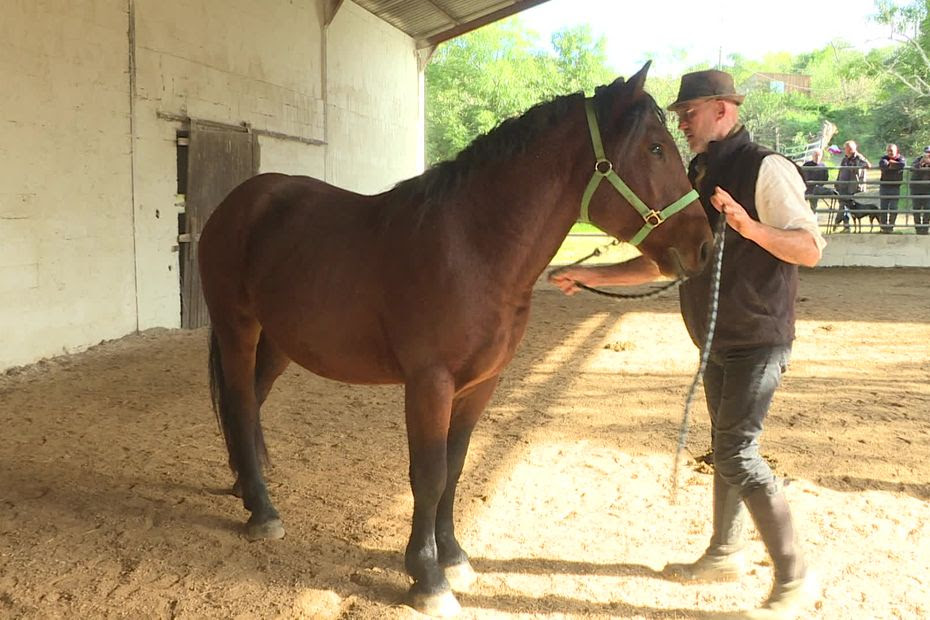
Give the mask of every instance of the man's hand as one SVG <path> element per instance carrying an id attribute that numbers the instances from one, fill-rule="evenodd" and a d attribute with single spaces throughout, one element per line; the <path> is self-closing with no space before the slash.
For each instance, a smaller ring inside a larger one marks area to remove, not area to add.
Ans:
<path id="1" fill-rule="evenodd" d="M 594 277 L 594 274 L 590 268 L 570 266 L 551 270 L 548 275 L 548 281 L 558 287 L 561 291 L 567 295 L 573 295 L 581 290 L 577 285 L 577 283 L 588 285 L 592 285 L 591 281 Z"/>
<path id="2" fill-rule="evenodd" d="M 748 214 L 745 210 L 728 192 L 717 186 L 713 194 L 710 198 L 711 204 L 726 217 L 727 223 L 735 230 L 743 236 L 748 238 L 752 229 L 757 223 Z"/>

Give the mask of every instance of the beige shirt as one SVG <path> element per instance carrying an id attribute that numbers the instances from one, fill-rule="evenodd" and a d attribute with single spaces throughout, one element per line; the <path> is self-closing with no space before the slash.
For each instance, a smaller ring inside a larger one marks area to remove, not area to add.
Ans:
<path id="1" fill-rule="evenodd" d="M 802 229 L 810 232 L 821 252 L 827 243 L 820 232 L 816 216 L 805 198 L 805 184 L 793 163 L 781 156 L 769 155 L 764 158 L 760 167 L 755 194 L 756 209 L 761 222 L 772 227 L 785 230 Z"/>

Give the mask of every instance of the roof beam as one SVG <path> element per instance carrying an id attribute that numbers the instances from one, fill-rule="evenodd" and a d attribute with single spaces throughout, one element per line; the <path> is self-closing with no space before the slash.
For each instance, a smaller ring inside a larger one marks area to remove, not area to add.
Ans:
<path id="1" fill-rule="evenodd" d="M 499 3 L 499 8 L 474 18 L 458 22 L 456 26 L 426 36 L 415 41 L 418 49 L 433 46 L 481 27 L 543 3 L 548 0 L 517 0 L 512 2 Z M 434 6 L 433 2 L 429 3 Z"/>
<path id="2" fill-rule="evenodd" d="M 342 6 L 344 0 L 324 0 L 324 26 L 329 26 Z"/>
<path id="3" fill-rule="evenodd" d="M 461 24 L 461 21 L 455 18 L 435 2 L 432 0 L 424 0 L 427 4 L 434 8 L 437 12 L 441 14 L 450 22 L 457 25 Z"/>

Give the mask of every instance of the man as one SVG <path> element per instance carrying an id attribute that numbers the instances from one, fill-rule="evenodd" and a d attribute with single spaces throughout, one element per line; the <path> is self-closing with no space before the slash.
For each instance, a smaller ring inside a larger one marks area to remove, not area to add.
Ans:
<path id="1" fill-rule="evenodd" d="M 886 148 L 886 154 L 881 157 L 879 165 L 881 171 L 880 180 L 880 207 L 881 211 L 879 215 L 880 233 L 892 234 L 896 219 L 898 198 L 903 179 L 904 169 L 907 165 L 905 158 L 899 154 L 897 144 L 888 144 Z"/>
<path id="2" fill-rule="evenodd" d="M 850 211 L 856 210 L 856 202 L 853 195 L 865 190 L 865 169 L 871 168 L 871 163 L 858 152 L 857 142 L 851 140 L 844 143 L 844 157 L 841 162 L 836 184 L 836 191 L 843 197 L 840 201 L 840 206 L 835 223 L 835 228 L 843 227 L 843 232 L 849 232 Z"/>
<path id="3" fill-rule="evenodd" d="M 817 148 L 811 152 L 811 159 L 802 164 L 801 174 L 806 184 L 806 192 L 812 211 L 816 211 L 818 199 L 813 196 L 832 194 L 836 194 L 831 190 L 829 190 L 822 184 L 828 181 L 828 176 L 829 172 L 822 160 L 823 153 L 821 149 Z"/>
<path id="4" fill-rule="evenodd" d="M 920 157 L 915 159 L 912 166 L 910 192 L 912 196 L 912 208 L 914 212 L 915 232 L 920 235 L 927 235 L 930 228 L 930 146 L 926 146 Z"/>
<path id="5" fill-rule="evenodd" d="M 771 470 L 758 451 L 762 424 L 787 363 L 794 335 L 794 306 L 798 277 L 797 265 L 812 266 L 818 262 L 825 243 L 804 197 L 804 185 L 797 167 L 785 158 L 752 142 L 738 119 L 738 107 L 744 99 L 734 91 L 732 76 L 712 70 L 683 75 L 677 100 L 668 107 L 678 115 L 679 125 L 695 155 L 688 172 L 713 227 L 722 213 L 728 224 L 722 269 L 719 312 L 709 363 L 704 376 L 704 389 L 712 424 L 712 444 L 715 474 L 713 484 L 713 533 L 707 551 L 693 564 L 668 564 L 666 574 L 689 581 L 734 580 L 743 572 L 740 531 L 741 507 L 745 504 L 773 560 L 775 584 L 763 608 L 748 613 L 748 617 L 793 617 L 812 597 L 813 581 L 797 545 L 788 503 Z M 579 283 L 591 286 L 639 284 L 657 278 L 659 269 L 650 259 L 642 256 L 618 265 L 561 268 L 552 272 L 548 279 L 569 295 L 577 291 Z M 680 285 L 680 310 L 690 335 L 699 347 L 705 342 L 712 269 L 710 264 L 704 273 Z"/>

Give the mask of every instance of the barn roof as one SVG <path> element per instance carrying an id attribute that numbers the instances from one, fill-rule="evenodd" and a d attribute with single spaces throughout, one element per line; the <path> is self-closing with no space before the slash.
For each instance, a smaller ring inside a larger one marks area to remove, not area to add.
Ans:
<path id="1" fill-rule="evenodd" d="M 352 0 L 357 4 L 415 39 L 418 48 L 426 48 L 540 4 L 548 0 Z"/>

